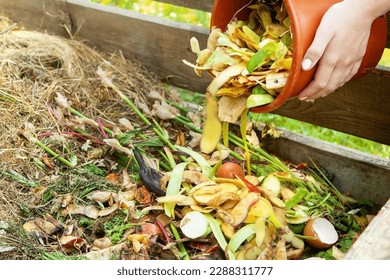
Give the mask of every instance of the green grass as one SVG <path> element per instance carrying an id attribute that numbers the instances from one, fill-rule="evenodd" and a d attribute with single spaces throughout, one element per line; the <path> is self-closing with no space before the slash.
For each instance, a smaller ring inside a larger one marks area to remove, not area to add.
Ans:
<path id="1" fill-rule="evenodd" d="M 200 11 L 172 5 L 149 0 L 90 0 L 93 2 L 101 3 L 107 5 L 111 5 L 139 12 L 173 20 L 176 21 L 200 26 L 209 27 L 209 24 L 211 16 L 210 13 Z"/>
<path id="2" fill-rule="evenodd" d="M 390 146 L 385 145 L 354 136 L 329 129 L 305 123 L 277 115 L 269 113 L 256 116 L 256 120 L 271 124 L 293 132 L 309 136 L 358 150 L 386 158 L 390 158 Z M 149 0 L 91 0 L 91 1 L 120 7 L 177 21 L 205 27 L 209 27 L 210 17 L 210 13 L 203 12 Z M 379 64 L 386 66 L 390 66 L 390 50 L 386 49 L 382 58 Z"/>
<path id="3" fill-rule="evenodd" d="M 390 67 L 390 49 L 385 49 L 385 50 L 381 59 L 379 62 L 379 64 L 385 66 Z"/>
<path id="4" fill-rule="evenodd" d="M 285 117 L 269 113 L 264 114 L 256 114 L 255 119 L 262 122 L 269 123 L 274 125 L 299 134 L 317 138 L 322 140 L 340 145 L 358 150 L 375 155 L 387 158 L 390 158 L 390 146 L 385 145 L 365 139 L 344 133 L 303 122 Z"/>

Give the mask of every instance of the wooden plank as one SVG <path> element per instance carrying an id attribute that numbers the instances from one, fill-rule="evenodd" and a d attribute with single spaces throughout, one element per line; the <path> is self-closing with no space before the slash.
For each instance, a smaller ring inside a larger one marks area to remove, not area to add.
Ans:
<path id="1" fill-rule="evenodd" d="M 368 226 L 361 235 L 355 242 L 351 248 L 345 256 L 344 260 L 390 260 L 390 229 L 389 225 L 390 217 L 390 199 L 382 208 L 379 213 Z"/>
<path id="2" fill-rule="evenodd" d="M 213 3 L 213 1 L 211 0 L 198 0 L 194 1 L 182 0 L 159 0 L 158 2 L 168 3 L 169 4 L 186 7 L 188 8 L 195 9 L 203 11 L 210 12 L 212 11 Z"/>
<path id="3" fill-rule="evenodd" d="M 324 171 L 328 174 L 333 184 L 343 193 L 349 194 L 355 198 L 359 198 L 370 199 L 376 202 L 382 207 L 390 197 L 390 159 L 386 159 L 323 141 L 282 130 L 283 134 L 278 139 L 270 138 L 262 141 L 265 149 L 271 153 L 284 160 L 297 164 L 305 162 L 312 166 L 312 162 L 316 163 Z"/>
<path id="4" fill-rule="evenodd" d="M 88 40 L 95 46 L 104 51 L 116 51 L 120 50 L 128 57 L 132 57 L 138 60 L 147 68 L 158 75 L 161 79 L 169 82 L 170 84 L 195 91 L 202 92 L 210 80 L 206 78 L 197 78 L 192 69 L 184 64 L 181 60 L 185 58 L 191 61 L 195 61 L 196 57 L 191 51 L 189 42 L 191 37 L 195 36 L 200 39 L 204 47 L 208 34 L 208 29 L 191 25 L 176 22 L 127 10 L 91 3 L 86 0 L 69 0 L 67 3 L 67 10 L 72 20 L 72 30 L 80 37 Z"/>
<path id="5" fill-rule="evenodd" d="M 275 113 L 295 119 L 344 132 L 382 143 L 390 145 L 390 134 L 389 130 L 390 124 L 390 78 L 384 75 L 374 74 L 370 74 L 362 78 L 350 82 L 327 97 L 319 99 L 314 103 L 301 102 L 296 99 L 291 100 L 275 111 Z"/>
<path id="6" fill-rule="evenodd" d="M 387 42 L 386 47 L 389 48 L 390 48 L 390 12 L 388 12 L 386 16 L 387 16 L 387 24 L 388 22 L 387 29 Z"/>
<path id="7" fill-rule="evenodd" d="M 0 11 L 6 16 L 27 26 L 27 28 L 40 30 L 49 28 L 50 32 L 63 36 L 67 36 L 66 30 L 63 26 L 70 23 L 66 10 L 65 0 L 17 0 L 19 1 L 11 0 L 0 0 Z"/>

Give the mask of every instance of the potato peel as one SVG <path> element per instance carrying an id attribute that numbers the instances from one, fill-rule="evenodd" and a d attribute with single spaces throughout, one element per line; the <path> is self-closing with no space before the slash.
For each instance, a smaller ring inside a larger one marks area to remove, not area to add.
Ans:
<path id="1" fill-rule="evenodd" d="M 200 145 L 200 149 L 202 153 L 209 154 L 215 150 L 221 138 L 222 132 L 222 125 L 218 117 L 218 103 L 216 97 L 206 93 L 206 117 L 203 128 L 203 132 Z"/>

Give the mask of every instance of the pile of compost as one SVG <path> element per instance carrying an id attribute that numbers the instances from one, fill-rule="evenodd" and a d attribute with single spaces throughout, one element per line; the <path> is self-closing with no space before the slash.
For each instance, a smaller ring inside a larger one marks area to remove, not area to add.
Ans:
<path id="1" fill-rule="evenodd" d="M 120 53 L 102 53 L 80 41 L 28 30 L 2 16 L 0 25 L 0 259 L 301 259 L 317 256 L 329 259 L 340 259 L 367 225 L 369 203 L 354 200 L 339 193 L 317 165 L 285 163 L 261 149 L 262 136 L 279 134 L 275 129 L 267 127 L 260 132 L 258 125 L 245 118 L 237 125 L 232 124 L 212 153 L 201 153 L 200 146 L 204 117 L 203 102 L 196 104 L 185 102 L 183 94 L 163 84 L 137 61 L 125 57 Z M 223 172 L 229 164 L 234 169 Z"/>

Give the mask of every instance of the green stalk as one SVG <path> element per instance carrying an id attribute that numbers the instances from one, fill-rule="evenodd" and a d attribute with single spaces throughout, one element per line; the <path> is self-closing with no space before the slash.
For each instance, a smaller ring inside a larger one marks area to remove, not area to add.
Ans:
<path id="1" fill-rule="evenodd" d="M 179 104 L 175 103 L 171 101 L 166 101 L 167 103 L 168 104 L 186 113 L 190 112 L 190 109 L 187 108 L 182 106 Z"/>
<path id="2" fill-rule="evenodd" d="M 183 125 L 189 128 L 193 131 L 198 133 L 202 133 L 202 129 L 196 126 L 192 123 L 190 122 L 186 122 L 186 120 L 177 116 L 174 119 L 174 120 Z"/>
<path id="3" fill-rule="evenodd" d="M 122 92 L 118 87 L 111 82 L 107 85 L 107 86 L 111 87 L 121 98 L 128 106 L 132 108 L 132 109 L 141 119 L 147 126 L 151 125 L 151 122 L 147 119 L 133 102 L 125 95 Z M 105 83 L 105 80 L 104 81 Z"/>
<path id="4" fill-rule="evenodd" d="M 262 158 L 273 164 L 278 166 L 282 171 L 289 171 L 289 169 L 280 161 L 274 157 L 273 157 L 260 148 L 255 148 L 250 144 L 248 142 L 248 148 L 257 152 L 257 155 Z M 189 128 L 193 131 L 198 133 L 202 133 L 202 129 L 196 126 L 189 122 L 185 121 L 186 118 L 182 116 L 178 116 L 174 118 L 174 120 L 183 125 L 188 127 Z M 234 133 L 229 132 L 228 134 L 229 140 L 233 142 L 235 144 L 243 148 L 245 148 L 243 139 L 240 138 L 233 134 Z M 235 153 L 234 157 L 239 158 L 237 159 L 242 159 L 242 157 Z"/>
<path id="5" fill-rule="evenodd" d="M 69 106 L 66 108 L 73 114 L 78 116 L 82 118 L 87 118 L 87 117 L 73 108 Z M 103 128 L 105 132 L 111 134 L 109 135 L 114 135 L 113 131 L 103 126 Z"/>
<path id="6" fill-rule="evenodd" d="M 34 144 L 35 144 L 51 155 L 55 158 L 59 160 L 62 163 L 69 167 L 75 167 L 77 164 L 77 158 L 75 161 L 71 162 L 67 160 L 52 150 L 47 146 L 37 139 L 33 138 Z"/>
<path id="7" fill-rule="evenodd" d="M 183 257 L 181 257 L 185 260 L 190 260 L 190 258 L 187 251 L 186 250 L 184 244 L 180 242 L 177 243 L 180 251 Z M 181 239 L 180 235 L 175 226 L 171 223 L 170 224 L 170 228 L 176 240 L 180 240 Z"/>
<path id="8" fill-rule="evenodd" d="M 323 179 L 327 184 L 330 188 L 330 191 L 334 193 L 340 200 L 344 202 L 348 199 L 340 193 L 338 189 L 332 184 L 326 176 L 321 170 L 315 163 L 313 160 L 312 163 L 318 172 L 322 177 Z"/>
<path id="9" fill-rule="evenodd" d="M 39 184 L 38 184 L 33 181 L 26 179 L 26 178 L 15 171 L 13 170 L 7 170 L 9 171 L 4 171 L 0 172 L 0 175 L 4 174 L 5 175 L 17 182 L 21 184 L 31 188 L 35 188 L 39 186 Z"/>
<path id="10" fill-rule="evenodd" d="M 143 114 L 138 108 L 127 96 L 123 94 L 121 90 L 110 81 L 103 76 L 101 76 L 101 77 L 106 84 L 108 86 L 112 88 L 120 97 L 137 115 L 147 126 L 151 126 L 152 124 Z M 155 125 L 156 126 L 152 126 L 152 129 L 156 135 L 160 138 L 161 141 L 168 145 L 171 149 L 175 149 L 173 144 L 171 143 L 167 137 L 165 137 L 162 129 L 159 125 L 154 119 L 153 121 Z"/>
<path id="11" fill-rule="evenodd" d="M 202 129 L 197 127 L 191 123 L 190 122 L 186 122 L 184 117 L 179 117 L 179 116 L 174 118 L 174 120 L 183 125 L 188 127 L 189 128 L 193 131 L 198 133 L 202 133 Z M 238 138 L 234 134 L 230 133 L 228 135 L 230 141 L 234 144 L 242 148 L 244 148 L 242 139 Z M 231 150 L 230 155 L 239 160 L 244 160 L 244 158 L 237 153 Z M 264 158 L 269 162 L 275 164 L 273 160 L 272 162 L 273 157 L 269 156 L 268 160 L 264 155 L 259 156 L 258 154 L 259 157 Z M 253 147 L 249 146 L 250 147 L 253 149 Z M 265 153 L 264 150 L 263 153 Z M 284 170 L 286 169 L 281 169 Z"/>
<path id="12" fill-rule="evenodd" d="M 162 128 L 157 122 L 156 120 L 153 120 L 154 124 L 154 126 L 152 126 L 152 129 L 155 133 L 160 139 L 161 140 L 166 144 L 167 144 L 170 149 L 175 150 L 175 148 L 174 146 L 164 134 L 164 130 Z"/>
<path id="13" fill-rule="evenodd" d="M 87 118 L 87 117 L 73 108 L 68 106 L 67 109 L 73 114 L 82 118 Z M 166 170 L 171 170 L 171 168 L 165 163 L 161 161 L 158 163 Z M 80 129 L 73 128 L 75 131 L 88 136 L 88 134 L 84 131 Z M 104 131 L 112 135 L 114 134 L 113 131 L 103 126 Z M 165 154 L 160 150 L 158 150 L 159 154 L 162 155 L 167 161 L 167 158 Z M 143 139 L 147 139 L 146 135 L 140 134 L 140 137 Z M 151 123 L 150 124 L 151 126 Z M 161 137 L 160 138 L 161 140 Z"/>

